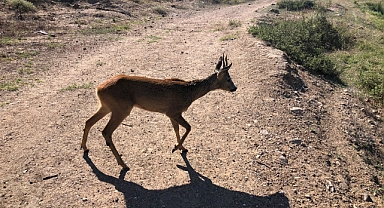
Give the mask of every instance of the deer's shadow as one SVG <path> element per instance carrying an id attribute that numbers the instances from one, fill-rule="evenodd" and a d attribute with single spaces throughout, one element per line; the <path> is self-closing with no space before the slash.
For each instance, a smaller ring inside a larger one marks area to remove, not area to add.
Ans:
<path id="1" fill-rule="evenodd" d="M 98 169 L 85 152 L 83 157 L 99 180 L 115 186 L 116 190 L 123 193 L 125 199 L 126 207 L 196 207 L 266 207 L 270 208 L 275 207 L 289 207 L 289 202 L 287 197 L 282 193 L 277 193 L 266 196 L 257 196 L 242 192 L 230 190 L 216 185 L 208 178 L 195 171 L 191 166 L 185 154 L 182 154 L 185 164 L 185 166 L 177 165 L 177 167 L 185 171 L 187 171 L 190 177 L 190 183 L 180 186 L 176 186 L 161 190 L 148 190 L 135 183 L 123 180 L 128 170 L 122 170 L 118 178 L 111 176 L 105 174 Z"/>

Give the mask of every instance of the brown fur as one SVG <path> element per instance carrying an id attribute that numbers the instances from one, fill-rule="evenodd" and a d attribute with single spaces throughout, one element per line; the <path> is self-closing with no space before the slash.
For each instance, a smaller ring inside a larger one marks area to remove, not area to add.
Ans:
<path id="1" fill-rule="evenodd" d="M 135 76 L 119 75 L 114 77 L 99 85 L 96 90 L 100 105 L 98 110 L 91 118 L 86 121 L 81 147 L 86 151 L 88 151 L 86 144 L 87 139 L 90 128 L 99 120 L 109 113 L 112 113 L 110 120 L 102 132 L 107 144 L 111 149 L 119 165 L 125 168 L 127 167 L 121 158 L 112 141 L 112 133 L 130 113 L 133 107 L 137 107 L 149 111 L 163 113 L 169 117 L 175 131 L 177 139 L 177 144 L 172 151 L 173 152 L 178 149 L 182 151 L 187 151 L 182 144 L 192 128 L 182 116 L 182 112 L 186 111 L 192 102 L 213 90 L 220 89 L 228 91 L 235 91 L 236 87 L 231 80 L 228 71 L 232 64 L 228 66 L 227 59 L 223 54 L 219 61 L 217 71 L 205 79 L 200 80 L 186 81 L 177 78 L 167 79 L 157 79 Z M 183 126 L 187 130 L 180 140 L 179 125 Z M 220 69 L 222 61 L 224 62 L 222 70 Z"/>

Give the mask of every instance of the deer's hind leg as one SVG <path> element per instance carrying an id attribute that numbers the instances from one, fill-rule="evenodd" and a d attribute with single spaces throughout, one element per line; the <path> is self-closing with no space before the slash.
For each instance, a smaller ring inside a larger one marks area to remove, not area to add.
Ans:
<path id="1" fill-rule="evenodd" d="M 121 123 L 130 113 L 133 107 L 133 105 L 127 107 L 123 110 L 115 108 L 112 112 L 112 114 L 110 119 L 108 123 L 102 132 L 102 134 L 106 141 L 107 146 L 109 146 L 117 161 L 119 165 L 120 165 L 124 168 L 128 168 L 122 159 L 115 147 L 112 140 L 112 135 L 115 130 Z"/>
<path id="2" fill-rule="evenodd" d="M 82 140 L 81 147 L 85 152 L 89 151 L 86 146 L 87 138 L 88 138 L 88 134 L 92 126 L 110 112 L 109 108 L 103 105 L 101 105 L 97 111 L 92 117 L 87 120 L 85 126 Z"/>

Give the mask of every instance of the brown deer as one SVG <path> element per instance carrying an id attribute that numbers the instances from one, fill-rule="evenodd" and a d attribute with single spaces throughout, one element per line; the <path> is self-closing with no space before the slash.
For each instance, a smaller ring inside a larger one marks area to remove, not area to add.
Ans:
<path id="1" fill-rule="evenodd" d="M 133 107 L 137 107 L 149 111 L 162 113 L 169 117 L 177 137 L 177 145 L 173 148 L 172 152 L 179 149 L 183 152 L 188 152 L 182 145 L 185 139 L 191 130 L 191 126 L 188 123 L 182 116 L 182 112 L 186 111 L 193 101 L 216 89 L 219 89 L 234 92 L 237 88 L 232 81 L 228 71 L 233 64 L 228 65 L 227 56 L 222 55 L 217 63 L 215 73 L 206 78 L 201 80 L 185 81 L 178 79 L 155 79 L 143 77 L 122 75 L 115 76 L 98 86 L 96 90 L 100 105 L 96 113 L 86 121 L 82 141 L 81 147 L 86 153 L 88 150 L 86 144 L 89 131 L 94 124 L 106 115 L 111 112 L 111 118 L 102 132 L 102 134 L 106 141 L 107 146 L 109 146 L 117 161 L 123 168 L 127 168 L 112 141 L 112 133 L 130 113 Z M 187 130 L 180 140 L 179 128 L 179 124 Z"/>

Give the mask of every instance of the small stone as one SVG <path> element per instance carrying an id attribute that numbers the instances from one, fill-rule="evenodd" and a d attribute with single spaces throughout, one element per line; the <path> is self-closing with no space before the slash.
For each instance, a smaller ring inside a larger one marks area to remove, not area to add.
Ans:
<path id="1" fill-rule="evenodd" d="M 364 201 L 369 202 L 373 202 L 373 201 L 370 196 L 369 194 L 364 194 L 363 197 Z"/>
<path id="2" fill-rule="evenodd" d="M 335 192 L 335 189 L 333 185 L 330 181 L 327 181 L 326 186 L 326 190 L 331 192 Z"/>
<path id="3" fill-rule="evenodd" d="M 41 30 L 36 33 L 39 33 L 43 35 L 48 35 L 48 33 L 42 30 Z"/>
<path id="4" fill-rule="evenodd" d="M 368 122 L 371 126 L 375 126 L 377 124 L 372 120 L 368 120 Z"/>
<path id="5" fill-rule="evenodd" d="M 282 155 L 278 158 L 280 159 L 282 163 L 287 164 L 288 163 L 288 159 L 284 156 Z"/>
<path id="6" fill-rule="evenodd" d="M 264 135 L 269 135 L 269 132 L 266 130 L 260 130 L 260 133 Z"/>
<path id="7" fill-rule="evenodd" d="M 271 136 L 267 130 L 261 130 L 260 133 L 261 134 L 265 136 L 266 138 L 270 138 L 270 136 Z"/>
<path id="8" fill-rule="evenodd" d="M 84 202 L 88 201 L 88 199 L 86 198 L 82 198 L 83 203 Z"/>
<path id="9" fill-rule="evenodd" d="M 281 12 L 277 9 L 271 9 L 270 12 L 277 14 L 279 14 Z"/>
<path id="10" fill-rule="evenodd" d="M 302 142 L 302 140 L 297 138 L 295 138 L 291 140 L 290 139 L 289 143 L 294 143 L 292 144 L 300 145 Z"/>
<path id="11" fill-rule="evenodd" d="M 332 186 L 331 188 L 330 186 L 330 191 L 333 192 L 335 192 L 335 188 Z"/>
<path id="12" fill-rule="evenodd" d="M 301 114 L 303 110 L 302 108 L 298 107 L 294 107 L 290 108 L 290 111 L 297 114 Z"/>

